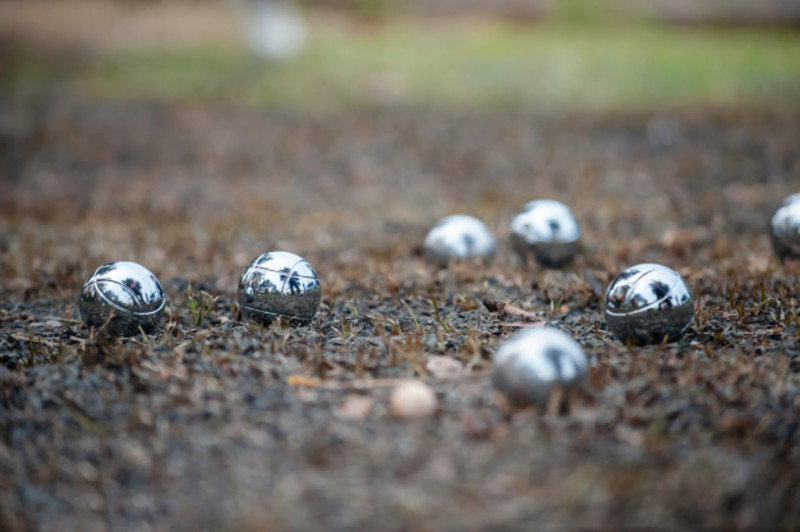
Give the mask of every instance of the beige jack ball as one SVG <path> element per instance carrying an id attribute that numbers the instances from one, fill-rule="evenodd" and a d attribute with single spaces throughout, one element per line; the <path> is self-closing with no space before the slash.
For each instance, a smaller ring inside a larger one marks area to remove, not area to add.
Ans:
<path id="1" fill-rule="evenodd" d="M 410 419 L 415 419 L 428 417 L 434 414 L 438 405 L 438 401 L 434 390 L 426 384 L 420 381 L 408 381 L 397 386 L 392 392 L 390 400 L 390 410 L 393 415 L 401 418 Z"/>

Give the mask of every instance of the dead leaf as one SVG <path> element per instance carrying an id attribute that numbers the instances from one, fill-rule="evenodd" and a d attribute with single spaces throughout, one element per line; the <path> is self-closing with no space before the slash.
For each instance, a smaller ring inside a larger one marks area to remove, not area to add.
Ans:
<path id="1" fill-rule="evenodd" d="M 541 317 L 537 315 L 519 308 L 511 304 L 493 300 L 483 300 L 483 304 L 489 311 L 499 313 L 516 316 L 526 319 L 533 320 L 541 320 Z"/>

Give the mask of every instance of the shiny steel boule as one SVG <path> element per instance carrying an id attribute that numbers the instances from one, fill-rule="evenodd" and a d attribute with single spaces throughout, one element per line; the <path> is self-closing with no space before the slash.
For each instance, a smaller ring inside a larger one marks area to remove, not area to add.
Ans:
<path id="1" fill-rule="evenodd" d="M 543 327 L 523 330 L 517 333 L 498 349 L 494 357 L 493 383 L 496 389 L 503 393 L 514 403 L 521 404 L 545 400 L 554 385 L 575 386 L 581 383 L 586 375 L 588 365 L 586 357 L 580 345 L 566 333 L 551 327 Z"/>
<path id="2" fill-rule="evenodd" d="M 496 243 L 494 237 L 483 222 L 474 217 L 466 215 L 452 215 L 441 220 L 429 231 L 424 242 L 425 255 L 428 261 L 443 266 L 453 260 L 480 259 L 487 261 L 493 257 Z"/>
<path id="3" fill-rule="evenodd" d="M 510 236 L 512 247 L 527 265 L 531 257 L 544 267 L 551 268 L 560 268 L 573 259 L 580 249 L 580 228 L 570 209 L 559 201 L 542 199 L 529 202 L 512 220 L 510 227 Z"/>
<path id="4" fill-rule="evenodd" d="M 132 336 L 140 332 L 151 333 L 158 329 L 162 321 L 165 299 L 162 287 L 156 277 L 147 269 L 137 263 L 121 261 L 108 263 L 99 267 L 84 283 L 79 300 L 79 311 L 86 326 L 98 328 L 105 326 L 106 332 L 112 335 Z"/>
<path id="5" fill-rule="evenodd" d="M 319 306 L 321 295 L 321 289 L 318 277 L 311 265 L 301 257 L 293 253 L 282 251 L 275 251 L 262 254 L 251 262 L 240 277 L 238 288 L 238 303 L 245 318 L 266 326 L 279 318 L 293 325 L 305 325 L 311 322 Z"/>
<path id="6" fill-rule="evenodd" d="M 771 238 L 773 249 L 778 258 L 782 260 L 800 258 L 800 192 L 787 197 L 774 214 L 771 220 Z"/>
<path id="7" fill-rule="evenodd" d="M 691 324 L 694 313 L 694 302 L 690 288 L 680 274 L 670 268 L 656 264 L 639 264 L 625 270 L 610 284 L 606 292 L 604 305 L 606 322 L 609 331 L 620 341 L 638 344 L 657 343 L 666 339 L 671 342 L 681 337 Z"/>

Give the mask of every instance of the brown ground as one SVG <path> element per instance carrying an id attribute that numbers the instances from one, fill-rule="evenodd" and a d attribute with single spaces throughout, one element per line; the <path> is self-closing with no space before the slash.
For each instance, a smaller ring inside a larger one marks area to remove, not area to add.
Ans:
<path id="1" fill-rule="evenodd" d="M 0 443 L 0 529 L 419 529 L 788 527 L 800 521 L 800 374 L 797 269 L 772 259 L 764 225 L 776 203 L 800 184 L 800 113 L 799 109 L 689 110 L 656 114 L 551 116 L 499 111 L 453 112 L 400 108 L 318 114 L 141 103 L 107 104 L 59 99 L 0 103 Z M 514 329 L 482 305 L 483 298 L 512 302 L 576 336 L 591 359 L 588 386 L 559 409 L 556 403 L 507 413 L 488 383 L 492 354 Z M 644 348 L 625 347 L 607 335 L 599 308 L 606 284 L 627 264 L 656 261 L 680 269 L 694 288 L 698 309 L 692 330 L 678 343 Z M 73 304 L 82 282 L 101 262 L 136 259 L 158 274 L 169 297 L 166 334 L 152 338 L 110 342 L 81 327 Z M 236 279 L 250 258 L 273 248 L 302 253 L 318 270 L 324 289 L 322 306 L 311 327 L 265 329 L 242 322 L 235 306 Z M 565 272 L 522 269 L 505 243 L 509 218 L 524 202 L 537 197 L 558 197 L 571 205 L 584 227 L 585 254 Z M 419 255 L 423 235 L 438 218 L 459 211 L 483 217 L 501 240 L 498 258 L 487 268 L 428 269 Z M 388 413 L 391 378 L 421 378 L 436 389 L 440 407 L 432 419 L 404 423 Z M 446 381 L 427 368 L 437 355 L 457 361 L 464 375 Z M 203 290 L 216 299 L 208 317 L 193 315 L 186 300 Z"/>

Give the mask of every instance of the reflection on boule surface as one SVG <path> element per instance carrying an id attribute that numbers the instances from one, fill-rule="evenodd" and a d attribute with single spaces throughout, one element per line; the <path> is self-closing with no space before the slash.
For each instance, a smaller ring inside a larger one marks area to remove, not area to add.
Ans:
<path id="1" fill-rule="evenodd" d="M 777 209 L 771 220 L 771 240 L 774 252 L 780 260 L 800 258 L 800 193 L 796 193 L 785 198 L 780 208 Z"/>
<path id="2" fill-rule="evenodd" d="M 580 345 L 566 333 L 551 327 L 527 329 L 517 333 L 498 349 L 494 357 L 493 383 L 496 389 L 502 392 L 514 403 L 524 403 L 540 401 L 546 398 L 553 385 L 571 386 L 576 385 L 584 379 L 588 365 L 586 357 Z"/>
<path id="3" fill-rule="evenodd" d="M 238 288 L 238 302 L 245 318 L 267 326 L 279 317 L 293 325 L 304 325 L 310 323 L 318 308 L 321 296 L 321 289 L 317 274 L 308 262 L 296 254 L 283 251 L 276 251 L 265 253 L 253 260 L 240 277 Z"/>
<path id="4" fill-rule="evenodd" d="M 441 220 L 429 231 L 424 242 L 425 255 L 428 261 L 440 265 L 445 265 L 452 260 L 479 258 L 485 260 L 491 259 L 495 250 L 495 239 L 483 222 L 474 217 L 466 215 L 452 215 Z"/>
<path id="5" fill-rule="evenodd" d="M 606 322 L 609 331 L 621 341 L 642 344 L 677 340 L 689 328 L 694 314 L 694 302 L 690 288 L 680 274 L 666 266 L 646 263 L 631 267 L 622 272 L 609 286 L 606 292 L 604 305 Z"/>
<path id="6" fill-rule="evenodd" d="M 580 246 L 580 228 L 573 214 L 565 204 L 554 200 L 543 199 L 530 202 L 512 220 L 510 227 L 511 245 L 526 265 L 531 257 L 544 267 L 557 268 L 566 264 L 578 253 Z"/>
<path id="7" fill-rule="evenodd" d="M 97 269 L 84 283 L 79 300 L 79 311 L 85 324 L 90 327 L 105 327 L 108 334 L 128 336 L 137 334 L 142 330 L 146 333 L 151 333 L 160 326 L 165 304 L 165 299 L 162 287 L 156 277 L 147 269 L 135 262 L 120 261 L 105 264 Z"/>

